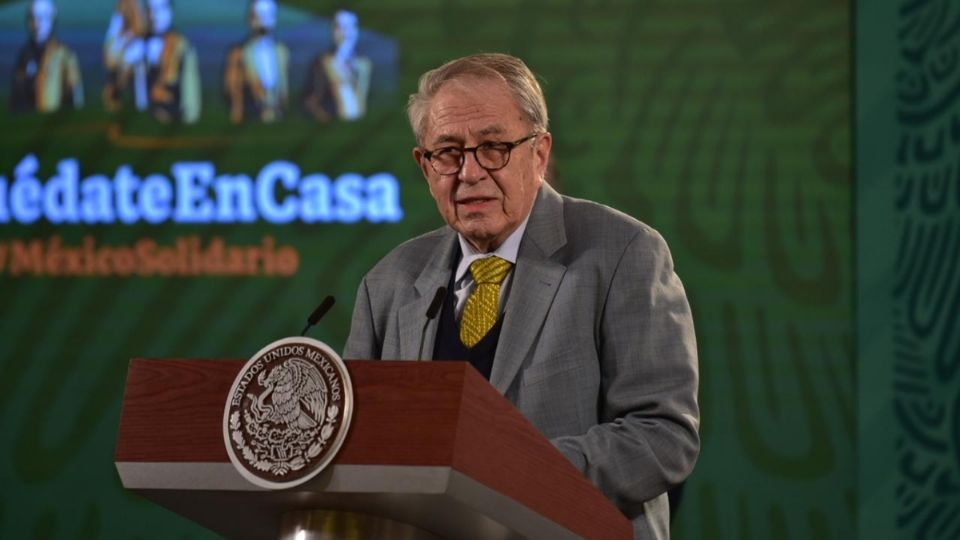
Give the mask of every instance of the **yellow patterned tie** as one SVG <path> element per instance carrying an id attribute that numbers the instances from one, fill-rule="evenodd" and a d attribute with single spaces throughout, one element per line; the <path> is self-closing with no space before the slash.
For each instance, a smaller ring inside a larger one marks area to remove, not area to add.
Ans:
<path id="1" fill-rule="evenodd" d="M 460 340 L 467 348 L 471 348 L 481 341 L 495 324 L 498 317 L 499 300 L 501 284 L 512 266 L 510 262 L 498 257 L 487 257 L 473 262 L 470 266 L 470 271 L 476 283 L 474 290 L 468 297 L 464 308 L 460 330 Z"/>

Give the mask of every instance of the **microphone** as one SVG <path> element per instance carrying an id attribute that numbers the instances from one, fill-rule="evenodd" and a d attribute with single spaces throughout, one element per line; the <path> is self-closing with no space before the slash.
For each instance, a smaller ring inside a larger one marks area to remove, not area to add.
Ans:
<path id="1" fill-rule="evenodd" d="M 434 297 L 429 306 L 426 313 L 426 320 L 422 329 L 420 345 L 417 359 L 418 361 L 422 360 L 422 356 L 426 331 L 429 324 L 438 314 L 443 303 L 447 292 L 445 287 L 440 286 L 437 290 Z"/>
<path id="2" fill-rule="evenodd" d="M 307 319 L 307 323 L 300 335 L 304 336 L 310 328 L 318 323 L 321 318 L 325 315 L 334 304 L 335 300 L 332 296 L 327 295 L 320 304 L 311 314 Z"/>

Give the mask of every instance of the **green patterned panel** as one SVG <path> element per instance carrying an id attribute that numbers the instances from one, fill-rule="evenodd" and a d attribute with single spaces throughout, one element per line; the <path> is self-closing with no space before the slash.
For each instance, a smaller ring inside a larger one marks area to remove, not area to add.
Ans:
<path id="1" fill-rule="evenodd" d="M 960 113 L 960 8 L 948 1 L 910 2 L 888 0 L 860 10 L 858 17 L 858 142 L 857 153 L 859 396 L 860 436 L 860 531 L 863 538 L 952 539 L 960 537 L 960 376 L 960 267 L 960 178 L 958 120 Z"/>
<path id="2" fill-rule="evenodd" d="M 893 314 L 893 408 L 897 464 L 896 505 L 896 527 L 902 537 L 948 539 L 960 537 L 960 7 L 952 1 L 898 2 L 898 57 L 896 77 L 897 150 L 895 156 L 894 197 L 890 202 L 896 225 L 896 256 L 891 290 Z"/>

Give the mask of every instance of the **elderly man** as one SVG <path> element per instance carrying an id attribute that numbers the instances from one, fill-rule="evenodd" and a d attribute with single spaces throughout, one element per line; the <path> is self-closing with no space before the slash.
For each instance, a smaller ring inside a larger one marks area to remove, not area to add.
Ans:
<path id="1" fill-rule="evenodd" d="M 520 59 L 501 54 L 482 54 L 455 60 L 425 74 L 407 109 L 418 142 L 413 153 L 447 226 L 413 239 L 396 248 L 371 270 L 360 286 L 344 358 L 416 359 L 425 312 L 439 286 L 450 290 L 437 322 L 427 332 L 433 359 L 467 359 L 535 425 L 578 468 L 634 522 L 635 538 L 668 538 L 669 516 L 666 491 L 686 479 L 698 455 L 697 354 L 690 310 L 665 242 L 656 231 L 629 216 L 595 203 L 562 196 L 544 182 L 552 144 L 544 98 L 535 77 Z"/>

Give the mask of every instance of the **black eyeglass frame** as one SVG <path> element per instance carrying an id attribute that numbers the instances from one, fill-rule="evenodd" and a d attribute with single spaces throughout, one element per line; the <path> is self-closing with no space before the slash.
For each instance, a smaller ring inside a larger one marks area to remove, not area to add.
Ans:
<path id="1" fill-rule="evenodd" d="M 473 147 L 465 147 L 459 148 L 454 146 L 439 148 L 432 150 L 423 149 L 423 157 L 429 161 L 431 166 L 436 173 L 445 176 L 450 176 L 458 174 L 462 169 L 466 161 L 466 157 L 468 153 L 473 153 L 475 159 L 480 166 L 489 172 L 503 169 L 509 164 L 513 149 L 534 138 L 541 134 L 540 132 L 535 132 L 522 138 L 511 142 L 495 141 L 487 141 Z M 477 151 L 481 148 L 487 146 L 499 146 L 502 145 L 506 147 L 506 158 L 502 166 L 496 167 L 487 167 L 480 161 Z M 459 164 L 455 171 L 445 173 L 438 170 L 432 158 L 437 151 L 454 149 L 460 152 Z"/>

